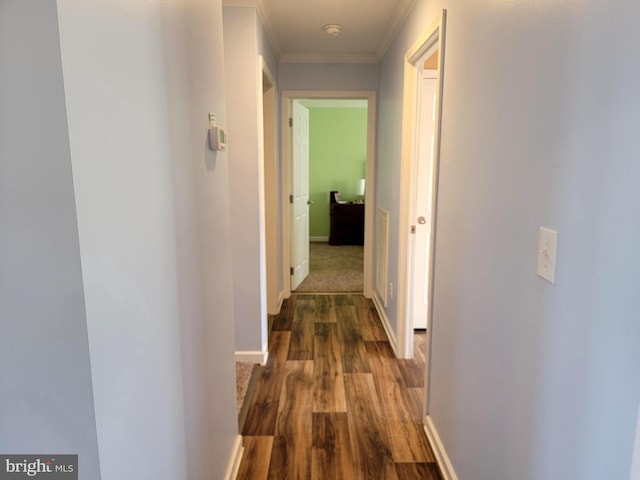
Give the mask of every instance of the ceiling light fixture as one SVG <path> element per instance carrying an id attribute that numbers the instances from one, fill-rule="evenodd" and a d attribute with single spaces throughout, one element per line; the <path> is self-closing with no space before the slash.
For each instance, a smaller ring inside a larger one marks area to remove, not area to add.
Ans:
<path id="1" fill-rule="evenodd" d="M 342 30 L 343 26 L 339 24 L 327 24 L 323 26 L 323 30 L 324 29 L 326 34 L 332 36 L 336 37 L 340 35 Z"/>

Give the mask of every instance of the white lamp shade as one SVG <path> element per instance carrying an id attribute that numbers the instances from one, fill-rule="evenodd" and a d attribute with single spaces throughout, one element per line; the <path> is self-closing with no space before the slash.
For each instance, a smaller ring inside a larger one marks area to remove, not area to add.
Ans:
<path id="1" fill-rule="evenodd" d="M 359 179 L 357 180 L 356 191 L 356 195 L 359 196 L 364 196 L 365 194 L 365 179 Z"/>

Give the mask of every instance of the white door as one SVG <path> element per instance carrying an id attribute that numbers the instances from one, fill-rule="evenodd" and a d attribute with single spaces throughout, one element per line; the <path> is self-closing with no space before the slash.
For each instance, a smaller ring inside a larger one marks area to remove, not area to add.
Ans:
<path id="1" fill-rule="evenodd" d="M 292 116 L 293 120 L 292 133 L 293 150 L 292 175 L 292 218 L 291 263 L 292 267 L 291 278 L 291 289 L 295 290 L 309 274 L 309 143 L 309 110 L 294 99 Z"/>
<path id="2" fill-rule="evenodd" d="M 427 328 L 429 278 L 430 272 L 432 207 L 432 197 L 434 162 L 436 108 L 437 84 L 437 72 L 432 70 L 425 70 L 420 79 L 420 108 L 417 114 L 418 126 L 416 152 L 416 161 L 414 165 L 413 187 L 412 225 L 415 225 L 415 232 L 412 236 L 413 243 L 412 254 L 412 287 L 411 296 L 412 320 L 414 329 L 423 329 Z"/>

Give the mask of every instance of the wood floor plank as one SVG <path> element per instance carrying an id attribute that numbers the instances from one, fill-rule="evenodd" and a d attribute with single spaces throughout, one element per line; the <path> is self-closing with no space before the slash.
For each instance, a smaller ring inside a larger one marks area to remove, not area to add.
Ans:
<path id="1" fill-rule="evenodd" d="M 314 321 L 324 323 L 336 323 L 336 319 L 335 304 L 334 297 L 329 295 L 317 295 L 315 298 L 315 314 Z"/>
<path id="2" fill-rule="evenodd" d="M 389 434 L 389 442 L 394 461 L 398 463 L 412 462 L 423 463 L 435 462 L 435 458 L 429 446 L 423 426 L 415 421 L 404 421 L 386 420 L 386 427 Z"/>
<path id="3" fill-rule="evenodd" d="M 311 466 L 312 427 L 313 373 L 313 361 L 287 361 L 285 365 L 275 436 L 275 440 L 270 467 L 270 478 L 295 479 L 305 479 L 310 478 Z"/>
<path id="4" fill-rule="evenodd" d="M 441 478 L 437 465 L 434 463 L 396 463 L 396 469 L 398 476 L 398 480 L 440 480 Z"/>
<path id="5" fill-rule="evenodd" d="M 384 358 L 391 359 L 395 359 L 395 355 L 391 346 L 388 341 L 365 341 L 365 346 L 367 353 L 368 359 Z"/>
<path id="6" fill-rule="evenodd" d="M 365 346 L 360 330 L 360 326 L 358 322 L 356 311 L 354 306 L 336 306 L 336 313 L 338 328 L 339 339 L 341 343 L 341 351 L 344 373 L 370 373 Z"/>
<path id="7" fill-rule="evenodd" d="M 347 412 L 343 413 L 314 413 L 313 420 L 312 465 L 312 479 L 353 479 L 355 475 L 352 461 L 351 441 L 348 423 Z"/>
<path id="8" fill-rule="evenodd" d="M 269 358 L 266 366 L 261 368 L 248 409 L 242 432 L 243 435 L 274 435 L 276 424 L 281 388 L 284 377 L 284 365 L 287 355 L 290 336 L 290 332 L 272 332 Z"/>
<path id="9" fill-rule="evenodd" d="M 398 366 L 399 366 L 406 383 L 407 387 L 414 388 L 424 387 L 425 376 L 424 365 L 417 360 L 413 359 L 398 359 Z"/>
<path id="10" fill-rule="evenodd" d="M 384 342 L 365 342 L 366 347 L 369 359 L 369 364 L 374 375 L 374 381 L 379 401 L 386 419 L 393 420 L 413 420 L 415 416 L 412 402 L 407 399 L 408 393 L 402 373 L 393 354 L 388 351 Z"/>
<path id="11" fill-rule="evenodd" d="M 279 436 L 274 437 L 272 450 L 269 467 L 268 478 L 271 479 L 295 479 L 296 477 L 289 476 L 289 464 L 295 462 L 295 456 L 290 451 L 290 447 L 288 447 L 286 438 Z"/>
<path id="12" fill-rule="evenodd" d="M 341 306 L 353 306 L 353 296 L 348 294 L 345 294 L 341 295 L 335 295 L 334 298 L 334 302 L 336 306 L 336 307 Z"/>
<path id="13" fill-rule="evenodd" d="M 313 338 L 315 333 L 314 320 L 314 315 L 315 301 L 314 296 L 305 296 L 304 301 L 298 296 L 291 329 L 291 336 L 287 360 L 313 360 Z"/>
<path id="14" fill-rule="evenodd" d="M 280 386 L 284 377 L 284 369 L 276 365 L 268 365 L 263 368 L 257 381 L 255 390 L 249 405 L 242 433 L 244 435 L 257 436 L 274 435 L 278 413 L 278 408 L 280 397 Z"/>
<path id="15" fill-rule="evenodd" d="M 423 423 L 424 417 L 425 394 L 423 388 L 408 388 L 407 391 L 409 397 L 408 400 L 409 406 L 413 415 L 413 420 L 419 423 Z"/>
<path id="16" fill-rule="evenodd" d="M 369 373 L 345 374 L 345 388 L 348 406 L 348 419 L 351 436 L 351 445 L 356 473 L 355 478 L 389 480 L 395 480 L 397 476 L 392 453 L 389 443 L 389 437 L 382 419 L 382 410 L 378 402 L 373 376 Z"/>
<path id="17" fill-rule="evenodd" d="M 420 332 L 414 332 L 414 358 L 423 365 L 426 364 L 426 353 L 428 338 L 426 331 Z"/>
<path id="18" fill-rule="evenodd" d="M 269 473 L 269 465 L 272 452 L 273 440 L 273 436 L 248 436 L 244 438 L 244 450 L 243 455 L 236 478 L 244 480 L 267 480 Z"/>
<path id="19" fill-rule="evenodd" d="M 320 324 L 324 326 L 322 334 L 315 336 L 314 353 L 314 385 L 313 412 L 346 412 L 347 408 L 344 387 L 343 368 L 342 364 L 341 351 L 336 324 Z"/>
<path id="20" fill-rule="evenodd" d="M 361 332 L 362 336 L 365 341 L 388 341 L 386 333 L 378 314 L 372 301 L 363 297 L 354 298 L 353 302 L 358 315 L 358 321 L 361 327 Z"/>
<path id="21" fill-rule="evenodd" d="M 276 331 L 271 333 L 269 344 L 269 356 L 267 362 L 269 364 L 277 363 L 282 364 L 286 361 L 288 355 L 291 335 L 291 331 Z"/>
<path id="22" fill-rule="evenodd" d="M 248 411 L 244 429 L 246 448 L 239 479 L 369 480 L 440 479 L 422 424 L 423 388 L 407 386 L 419 383 L 412 364 L 397 360 L 387 340 L 380 337 L 373 323 L 368 323 L 367 302 L 361 295 L 294 295 L 288 301 L 285 315 L 276 316 L 269 340 L 269 358 L 266 366 L 262 367 Z"/>
<path id="23" fill-rule="evenodd" d="M 284 300 L 280 311 L 275 317 L 272 327 L 272 331 L 290 331 L 296 304 L 296 296 L 291 296 L 290 298 Z"/>
<path id="24" fill-rule="evenodd" d="M 415 420 L 415 409 L 411 400 L 401 372 L 397 360 L 385 358 L 370 358 L 370 365 L 372 369 L 374 382 L 383 414 L 383 421 L 389 434 L 389 443 L 395 462 L 427 462 L 434 461 L 422 424 Z M 368 342 L 366 346 L 371 346 L 374 342 Z"/>

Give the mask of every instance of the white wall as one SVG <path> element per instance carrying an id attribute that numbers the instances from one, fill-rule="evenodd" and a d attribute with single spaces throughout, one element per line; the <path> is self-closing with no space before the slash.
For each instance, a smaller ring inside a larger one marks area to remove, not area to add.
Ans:
<path id="1" fill-rule="evenodd" d="M 360 91 L 377 90 L 378 86 L 378 65 L 369 63 L 353 64 L 285 63 L 281 63 L 279 69 L 279 84 L 280 90 L 356 90 Z"/>
<path id="2" fill-rule="evenodd" d="M 430 413 L 460 479 L 492 479 L 629 479 L 637 407 L 640 396 L 640 347 L 640 298 L 636 276 L 640 268 L 640 225 L 634 207 L 640 203 L 638 145 L 633 128 L 640 113 L 637 89 L 640 79 L 640 63 L 635 52 L 640 36 L 636 23 L 640 5 L 619 1 L 605 5 L 596 1 L 554 3 L 524 2 L 484 2 L 460 1 L 420 2 L 381 66 L 378 178 L 394 179 L 395 185 L 378 185 L 378 199 L 397 219 L 402 81 L 402 53 L 431 22 L 442 5 L 448 9 L 445 66 L 440 188 L 438 218 Z M 537 231 L 541 224 L 559 230 L 558 261 L 555 286 L 535 276 Z"/>
<path id="3" fill-rule="evenodd" d="M 130 2 L 58 0 L 63 67 L 88 325 L 100 459 L 103 479 L 130 478 L 168 479 L 185 478 L 223 478 L 237 435 L 234 389 L 232 305 L 229 226 L 228 156 L 206 150 L 207 112 L 215 112 L 223 125 L 225 114 L 221 4 L 217 1 Z"/>
<path id="4" fill-rule="evenodd" d="M 99 479 L 100 474 L 81 269 L 65 107 L 56 8 L 54 2 L 25 2 L 21 0 L 4 0 L 0 6 L 0 170 L 0 451 L 4 454 L 79 454 L 79 469 L 86 478 Z"/>
<path id="5" fill-rule="evenodd" d="M 261 95 L 262 73 L 258 67 L 258 54 L 263 56 L 273 75 L 277 75 L 277 65 L 267 42 L 255 8 L 239 7 L 224 7 L 225 41 L 225 58 L 226 78 L 229 86 L 227 99 L 229 110 L 228 120 L 230 171 L 233 254 L 233 272 L 236 351 L 245 355 L 267 353 L 266 261 L 264 255 L 264 204 L 263 192 L 264 178 L 260 155 L 262 134 L 258 108 L 258 95 Z M 260 359 L 258 354 L 253 360 Z"/>

